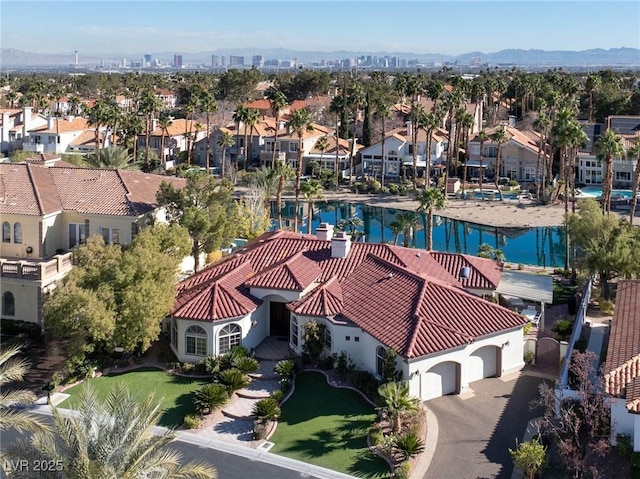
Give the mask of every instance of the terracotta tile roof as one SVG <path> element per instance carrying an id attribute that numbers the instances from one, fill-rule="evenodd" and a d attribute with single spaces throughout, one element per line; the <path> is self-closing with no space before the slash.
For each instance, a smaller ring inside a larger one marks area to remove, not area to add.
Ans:
<path id="1" fill-rule="evenodd" d="M 452 276 L 457 279 L 465 289 L 475 289 L 496 290 L 502 274 L 502 265 L 495 261 L 488 259 L 462 254 L 452 255 L 447 253 L 431 252 L 432 257 Z M 460 277 L 460 272 L 463 267 L 469 267 L 470 271 L 469 278 L 465 279 Z"/>
<path id="2" fill-rule="evenodd" d="M 186 130 L 188 132 L 191 127 L 192 133 L 195 133 L 196 128 L 195 127 L 196 122 L 191 120 L 181 119 L 174 119 L 171 124 L 164 133 L 165 137 L 170 136 L 180 136 L 184 135 Z M 162 137 L 163 132 L 162 128 L 158 126 L 151 132 L 150 136 Z M 199 130 L 203 132 L 206 128 L 206 125 L 203 124 L 203 128 Z"/>
<path id="3" fill-rule="evenodd" d="M 64 118 L 57 118 L 53 119 L 53 124 L 51 128 L 46 125 L 30 130 L 30 132 L 42 134 L 45 133 L 51 134 L 72 132 L 74 131 L 93 130 L 88 121 L 84 118 L 79 117 L 75 117 L 71 120 Z"/>
<path id="4" fill-rule="evenodd" d="M 96 144 L 95 139 L 95 132 L 91 130 L 87 130 L 82 133 L 71 141 L 69 144 L 75 146 L 80 146 L 82 145 L 87 146 L 91 146 L 95 147 Z M 105 135 L 99 134 L 99 137 L 101 138 Z"/>
<path id="5" fill-rule="evenodd" d="M 251 108 L 261 110 L 271 110 L 271 106 L 269 100 L 267 99 L 256 99 L 258 100 L 249 101 L 242 104 L 247 108 Z"/>
<path id="6" fill-rule="evenodd" d="M 251 271 L 244 283 L 246 300 L 257 301 L 250 296 L 249 287 L 256 287 L 302 291 L 315 284 L 319 284 L 300 300 L 290 304 L 289 308 L 298 314 L 312 316 L 336 316 L 355 323 L 387 346 L 394 347 L 406 358 L 418 357 L 466 344 L 480 337 L 508 329 L 523 327 L 527 319 L 502 307 L 466 292 L 460 287 L 458 263 L 471 267 L 470 285 L 480 284 L 490 289 L 491 281 L 502 271 L 493 261 L 480 258 L 476 261 L 462 255 L 441 253 L 463 258 L 457 261 L 434 257 L 433 253 L 384 244 L 366 243 L 352 243 L 348 258 L 331 258 L 331 241 L 318 240 L 315 236 L 279 231 L 268 233 L 247 244 L 238 252 L 184 280 L 179 286 L 173 313 L 185 318 L 200 320 L 211 320 L 237 317 L 239 309 L 226 298 L 216 305 L 210 305 L 211 295 L 195 295 L 195 291 L 211 290 L 215 282 L 227 287 L 226 278 L 235 270 Z M 216 310 L 216 318 L 209 314 L 210 310 Z M 187 302 L 192 303 L 188 310 L 184 308 Z M 448 271 L 447 267 L 456 268 L 455 272 Z"/>
<path id="7" fill-rule="evenodd" d="M 0 206 L 0 213 L 32 215 L 40 216 L 63 210 L 89 214 L 136 216 L 149 212 L 157 207 L 156 193 L 163 180 L 172 181 L 178 188 L 185 184 L 183 179 L 146 174 L 134 171 L 68 167 L 59 164 L 49 167 L 27 163 L 22 164 L 0 164 L 1 194 L 7 198 Z"/>
<path id="8" fill-rule="evenodd" d="M 635 413 L 640 411 L 640 387 L 637 382 L 640 377 L 640 280 L 620 280 L 617 289 L 616 302 L 609 339 L 605 367 L 605 390 L 608 394 L 619 397 L 626 397 L 628 404 L 631 403 Z"/>

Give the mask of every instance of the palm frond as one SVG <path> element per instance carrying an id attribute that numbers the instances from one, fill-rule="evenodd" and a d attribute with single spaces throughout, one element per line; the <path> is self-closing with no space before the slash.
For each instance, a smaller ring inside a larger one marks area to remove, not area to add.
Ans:
<path id="1" fill-rule="evenodd" d="M 32 432 L 45 431 L 49 431 L 49 427 L 43 423 L 36 417 L 27 413 L 26 411 L 20 411 L 4 408 L 0 408 L 0 431 L 8 430 L 8 429 L 13 428 L 20 432 L 27 431 Z"/>

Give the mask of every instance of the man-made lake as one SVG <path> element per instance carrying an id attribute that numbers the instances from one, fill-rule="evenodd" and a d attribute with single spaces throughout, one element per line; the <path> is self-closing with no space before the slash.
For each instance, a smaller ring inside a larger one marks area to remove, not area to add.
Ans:
<path id="1" fill-rule="evenodd" d="M 444 251 L 477 255 L 480 245 L 484 243 L 501 250 L 508 262 L 550 267 L 564 267 L 565 253 L 564 229 L 562 226 L 529 228 L 497 228 L 443 217 L 434 216 L 433 249 L 437 251 Z M 312 234 L 322 221 L 336 226 L 341 220 L 348 221 L 356 216 L 362 222 L 357 228 L 367 242 L 394 243 L 424 249 L 426 245 L 426 233 L 427 215 L 416 213 L 416 222 L 407 237 L 401 232 L 396 235 L 390 225 L 397 220 L 397 215 L 405 211 L 397 209 L 377 207 L 351 203 L 335 202 L 317 202 L 314 207 L 314 217 L 312 223 Z M 293 214 L 293 202 L 286 202 L 283 212 L 283 222 L 290 225 Z M 300 231 L 307 232 L 308 218 L 304 216 Z M 345 229 L 349 233 L 353 226 L 347 225 Z M 277 219 L 273 227 L 277 227 Z M 277 213 L 271 217 L 277 218 Z"/>

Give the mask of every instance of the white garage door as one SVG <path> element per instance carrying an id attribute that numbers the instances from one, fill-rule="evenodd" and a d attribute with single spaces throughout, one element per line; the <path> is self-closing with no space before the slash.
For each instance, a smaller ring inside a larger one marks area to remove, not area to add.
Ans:
<path id="1" fill-rule="evenodd" d="M 469 383 L 483 378 L 494 376 L 496 375 L 496 347 L 492 346 L 486 346 L 475 351 L 469 358 L 467 365 L 467 379 Z"/>
<path id="2" fill-rule="evenodd" d="M 456 392 L 456 363 L 449 361 L 436 365 L 424 374 L 422 386 L 421 396 L 423 400 L 427 400 Z"/>

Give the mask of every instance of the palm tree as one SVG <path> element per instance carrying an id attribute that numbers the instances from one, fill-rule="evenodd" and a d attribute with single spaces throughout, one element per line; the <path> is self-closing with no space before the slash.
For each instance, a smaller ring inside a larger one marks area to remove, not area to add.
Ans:
<path id="1" fill-rule="evenodd" d="M 613 185 L 613 159 L 616 157 L 623 157 L 625 152 L 622 140 L 613 130 L 607 129 L 603 135 L 598 139 L 595 145 L 595 150 L 598 155 L 604 156 L 605 160 L 605 176 L 603 182 L 602 200 L 603 202 L 603 212 L 610 213 L 610 207 L 611 193 Z"/>
<path id="2" fill-rule="evenodd" d="M 176 438 L 172 431 L 155 434 L 154 429 L 162 413 L 152 395 L 143 400 L 138 399 L 119 382 L 110 391 L 102 401 L 93 387 L 87 384 L 82 390 L 76 415 L 64 415 L 52 405 L 53 420 L 56 431 L 61 438 L 58 442 L 54 437 L 38 432 L 28 439 L 21 440 L 6 453 L 8 460 L 49 461 L 61 465 L 61 473 L 68 479 L 130 478 L 141 479 L 150 477 L 167 479 L 172 478 L 208 479 L 216 477 L 215 469 L 205 464 L 193 462 L 184 465 L 180 464 L 181 454 L 166 447 Z M 48 471 L 36 476 L 32 471 L 25 475 L 18 473 L 14 477 L 51 477 Z"/>
<path id="3" fill-rule="evenodd" d="M 354 120 L 350 149 L 350 161 L 349 182 L 349 186 L 351 186 L 354 172 L 355 150 L 357 127 L 359 113 L 366 103 L 366 93 L 360 84 L 354 82 L 349 89 L 347 99 L 348 104 L 352 111 Z"/>
<path id="4" fill-rule="evenodd" d="M 233 114 L 233 120 L 236 125 L 236 146 L 236 165 L 236 171 L 240 170 L 239 169 L 239 157 L 240 157 L 238 148 L 239 146 L 240 125 L 245 123 L 247 118 L 248 110 L 244 105 L 238 104 Z M 246 166 L 246 124 L 244 125 L 245 133 L 243 152 L 243 156 L 245 163 L 245 168 Z"/>
<path id="5" fill-rule="evenodd" d="M 194 162 L 195 164 L 196 150 L 194 146 L 193 146 L 197 137 L 199 132 L 205 129 L 205 125 L 204 125 L 198 121 L 197 120 L 194 124 L 192 121 L 193 130 L 195 130 L 194 132 L 190 134 L 191 144 L 191 154 L 194 158 Z"/>
<path id="6" fill-rule="evenodd" d="M 494 183 L 500 197 L 500 201 L 504 201 L 502 191 L 499 187 L 499 180 L 501 163 L 502 155 L 502 145 L 508 141 L 508 138 L 504 127 L 500 127 L 492 136 L 492 140 L 496 143 L 498 148 L 496 160 L 495 174 L 494 179 Z"/>
<path id="7" fill-rule="evenodd" d="M 15 108 L 15 104 L 18 99 L 18 95 L 17 92 L 12 89 L 7 93 L 7 100 L 8 100 L 10 104 L 10 108 Z"/>
<path id="8" fill-rule="evenodd" d="M 245 127 L 245 139 L 246 137 L 246 127 L 248 126 L 250 129 L 250 138 L 248 144 L 248 150 L 247 161 L 244 167 L 248 166 L 252 159 L 253 150 L 253 131 L 260 118 L 259 110 L 251 108 L 248 108 L 247 113 Z M 247 145 L 247 141 L 245 141 L 245 145 Z"/>
<path id="9" fill-rule="evenodd" d="M 335 113 L 335 119 L 336 123 L 335 128 L 335 143 L 336 141 L 335 149 L 335 169 L 336 191 L 339 189 L 339 180 L 340 176 L 339 167 L 339 143 L 341 124 L 340 122 L 343 115 L 342 111 L 346 110 L 346 101 L 344 96 L 340 95 L 336 95 L 332 100 L 330 106 L 330 112 Z"/>
<path id="10" fill-rule="evenodd" d="M 435 187 L 433 188 L 427 188 L 418 195 L 418 200 L 420 204 L 417 211 L 421 213 L 427 213 L 427 228 L 426 235 L 427 233 L 426 249 L 431 252 L 433 244 L 432 236 L 433 230 L 433 222 L 434 210 L 439 210 L 446 207 L 446 198 L 440 189 Z"/>
<path id="11" fill-rule="evenodd" d="M 321 152 L 320 159 L 320 169 L 322 169 L 324 152 L 329 148 L 329 144 L 327 135 L 321 137 L 316 141 L 315 148 Z M 313 171 L 312 173 L 312 178 L 313 176 Z"/>
<path id="12" fill-rule="evenodd" d="M 313 179 L 306 182 L 302 185 L 302 191 L 303 195 L 308 202 L 309 218 L 307 228 L 307 233 L 312 234 L 313 209 L 313 205 L 316 200 L 325 200 L 324 191 L 322 184 L 318 181 Z"/>
<path id="13" fill-rule="evenodd" d="M 288 124 L 292 131 L 298 138 L 298 142 L 296 175 L 295 198 L 294 225 L 294 231 L 297 231 L 298 225 L 298 217 L 299 199 L 301 191 L 302 162 L 303 148 L 303 136 L 305 132 L 313 131 L 313 125 L 309 114 L 305 108 L 294 111 L 290 121 Z"/>
<path id="14" fill-rule="evenodd" d="M 31 415 L 22 410 L 13 409 L 12 407 L 19 405 L 30 404 L 34 401 L 35 397 L 32 392 L 22 389 L 17 389 L 7 390 L 7 386 L 14 382 L 22 381 L 24 374 L 29 370 L 29 362 L 22 358 L 16 357 L 22 350 L 19 345 L 4 347 L 0 355 L 0 389 L 3 391 L 0 395 L 0 432 L 13 428 L 19 431 L 29 431 L 33 432 L 42 431 L 46 431 L 47 427 Z"/>
<path id="15" fill-rule="evenodd" d="M 221 131 L 221 134 L 217 142 L 218 146 L 222 148 L 221 169 L 221 175 L 224 179 L 225 176 L 226 150 L 235 144 L 235 140 L 233 135 L 227 131 Z"/>
<path id="16" fill-rule="evenodd" d="M 404 211 L 396 216 L 396 221 L 402 226 L 403 236 L 403 247 L 409 247 L 412 234 L 415 230 L 418 224 L 418 219 L 416 215 L 412 212 L 408 211 Z"/>
<path id="17" fill-rule="evenodd" d="M 411 108 L 410 114 L 411 122 L 411 131 L 410 131 L 412 151 L 413 171 L 412 177 L 414 190 L 417 190 L 417 167 L 418 145 L 418 134 L 420 126 L 420 120 L 424 115 L 425 113 L 422 106 L 414 103 Z"/>
<path id="18" fill-rule="evenodd" d="M 479 177 L 479 182 L 480 196 L 484 201 L 483 190 L 484 167 L 483 164 L 483 147 L 484 143 L 490 139 L 490 138 L 486 131 L 483 128 L 478 134 L 478 138 L 480 141 L 480 149 L 479 164 L 480 168 Z"/>
<path id="19" fill-rule="evenodd" d="M 168 133 L 168 129 L 173 123 L 172 118 L 164 113 L 159 115 L 158 124 L 162 131 L 161 138 L 160 150 L 161 154 L 161 163 L 163 166 L 166 165 L 165 147 L 165 138 Z"/>
<path id="20" fill-rule="evenodd" d="M 211 130 L 210 119 L 211 113 L 213 113 L 217 110 L 217 106 L 214 96 L 209 92 L 205 91 L 200 99 L 202 107 L 206 114 L 206 132 L 207 136 L 206 145 L 205 166 L 207 174 L 209 173 L 210 165 L 210 142 Z"/>
<path id="21" fill-rule="evenodd" d="M 185 115 L 185 135 L 187 143 L 187 154 L 188 164 L 191 164 L 192 151 L 193 141 L 194 140 L 193 129 L 196 123 L 194 118 L 198 105 L 198 99 L 196 95 L 192 95 L 188 102 L 184 107 Z M 199 126 L 202 127 L 202 125 L 198 123 Z M 188 126 L 188 132 L 186 131 Z"/>
<path id="22" fill-rule="evenodd" d="M 386 96 L 382 96 L 377 99 L 376 106 L 375 116 L 381 120 L 381 187 L 384 187 L 386 161 L 385 154 L 386 128 L 386 122 L 391 116 L 391 105 Z"/>
<path id="23" fill-rule="evenodd" d="M 73 115 L 78 115 L 79 113 L 79 109 L 81 102 L 81 101 L 80 97 L 74 94 L 70 96 L 69 100 L 70 112 Z"/>
<path id="24" fill-rule="evenodd" d="M 630 217 L 629 221 L 632 226 L 634 218 L 638 199 L 638 193 L 640 182 L 640 138 L 638 138 L 633 145 L 629 148 L 628 153 L 629 158 L 636 162 L 634 173 L 632 191 L 632 197 L 630 213 Z"/>
<path id="25" fill-rule="evenodd" d="M 287 104 L 286 96 L 279 90 L 271 87 L 267 92 L 267 98 L 269 101 L 272 112 L 276 120 L 275 125 L 274 141 L 273 146 L 271 168 L 275 169 L 276 155 L 277 149 L 276 147 L 277 143 L 280 114 Z"/>
<path id="26" fill-rule="evenodd" d="M 401 382 L 391 382 L 383 384 L 378 388 L 378 392 L 384 402 L 383 408 L 387 413 L 392 423 L 393 432 L 399 435 L 401 427 L 401 419 L 404 412 L 419 410 L 419 399 L 409 395 L 409 384 L 406 380 Z"/>
<path id="27" fill-rule="evenodd" d="M 105 100 L 101 98 L 99 98 L 88 112 L 88 121 L 89 125 L 94 127 L 94 131 L 96 147 L 96 155 L 100 156 L 100 127 L 108 122 L 108 106 Z M 60 120 L 55 119 L 56 123 Z"/>
<path id="28" fill-rule="evenodd" d="M 118 146 L 112 146 L 101 149 L 99 154 L 86 155 L 86 161 L 89 166 L 96 168 L 127 169 L 134 167 L 133 159 L 126 148 Z"/>
<path id="29" fill-rule="evenodd" d="M 282 211 L 283 207 L 282 196 L 286 185 L 286 181 L 292 178 L 295 174 L 290 164 L 285 161 L 277 161 L 275 171 L 278 176 L 279 181 L 276 199 L 276 206 L 278 210 L 278 225 L 279 229 L 282 229 Z"/>
<path id="30" fill-rule="evenodd" d="M 541 111 L 533 126 L 538 130 L 540 135 L 538 147 L 538 153 L 536 167 L 536 197 L 540 203 L 541 189 L 545 188 L 544 181 L 541 181 L 545 171 L 546 171 L 544 162 L 546 161 L 547 155 L 545 148 L 548 129 L 550 125 L 550 119 L 548 115 Z"/>
<path id="31" fill-rule="evenodd" d="M 394 240 L 393 244 L 397 246 L 398 239 L 400 234 L 403 230 L 403 226 L 399 221 L 395 220 L 389 224 L 389 227 L 394 235 Z"/>
<path id="32" fill-rule="evenodd" d="M 146 132 L 145 155 L 145 167 L 148 171 L 149 165 L 150 143 L 150 137 L 152 130 L 152 124 L 156 114 L 163 108 L 163 102 L 151 89 L 147 89 L 143 92 L 139 107 L 140 108 L 140 112 L 144 114 L 146 119 L 146 126 L 145 130 Z"/>
<path id="33" fill-rule="evenodd" d="M 593 95 L 595 91 L 599 88 L 602 82 L 602 77 L 597 73 L 593 73 L 588 75 L 585 85 L 585 89 L 589 96 L 589 115 L 588 119 L 589 123 L 593 123 Z"/>
<path id="34" fill-rule="evenodd" d="M 126 142 L 130 147 L 135 162 L 139 161 L 138 160 L 137 148 L 139 135 L 140 135 L 144 132 L 145 126 L 142 117 L 138 115 L 134 112 L 127 115 L 124 120 L 124 129 L 126 136 Z"/>
<path id="35" fill-rule="evenodd" d="M 469 134 L 472 127 L 473 127 L 474 121 L 473 115 L 463 109 L 459 116 L 459 125 L 462 130 L 464 144 L 465 154 L 465 164 L 463 168 L 462 193 L 462 197 L 464 198 L 465 190 L 465 186 L 467 174 L 467 165 L 469 158 Z"/>

